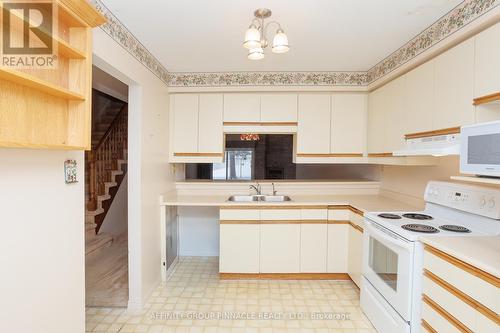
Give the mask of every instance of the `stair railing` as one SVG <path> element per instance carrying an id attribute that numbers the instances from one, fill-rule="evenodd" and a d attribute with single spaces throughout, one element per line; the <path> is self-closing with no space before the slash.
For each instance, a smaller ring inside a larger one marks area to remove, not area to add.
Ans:
<path id="1" fill-rule="evenodd" d="M 127 148 L 127 133 L 128 109 L 125 104 L 111 124 L 109 128 L 96 146 L 90 151 L 86 152 L 87 165 L 89 172 L 89 196 L 86 208 L 90 211 L 95 211 L 98 206 L 98 196 L 105 194 L 105 183 L 112 180 L 111 171 L 116 170 L 118 166 L 118 159 L 125 159 L 124 152 Z"/>

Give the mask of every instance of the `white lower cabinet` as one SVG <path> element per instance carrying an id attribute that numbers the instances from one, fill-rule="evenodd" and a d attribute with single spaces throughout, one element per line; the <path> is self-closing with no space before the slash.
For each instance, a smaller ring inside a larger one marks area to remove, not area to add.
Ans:
<path id="1" fill-rule="evenodd" d="M 327 273 L 346 273 L 347 271 L 348 256 L 349 234 L 349 229 L 352 227 L 347 223 L 329 223 L 327 227 L 328 244 L 327 263 Z"/>
<path id="2" fill-rule="evenodd" d="M 220 224 L 220 246 L 219 269 L 221 273 L 259 273 L 259 262 L 260 224 Z"/>
<path id="3" fill-rule="evenodd" d="M 327 244 L 328 240 L 327 227 L 326 223 L 317 224 L 315 223 L 304 223 L 300 225 L 300 272 L 305 273 L 327 273 Z"/>
<path id="4" fill-rule="evenodd" d="M 349 230 L 349 234 L 348 259 L 348 264 L 347 271 L 353 282 L 359 287 L 361 286 L 362 262 L 362 232 L 351 226 Z"/>
<path id="5" fill-rule="evenodd" d="M 266 224 L 260 224 L 260 273 L 298 273 L 300 270 L 300 224 Z"/>

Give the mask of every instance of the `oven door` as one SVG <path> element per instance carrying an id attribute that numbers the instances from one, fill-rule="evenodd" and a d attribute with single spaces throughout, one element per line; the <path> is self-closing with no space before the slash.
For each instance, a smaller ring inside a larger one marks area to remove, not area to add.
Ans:
<path id="1" fill-rule="evenodd" d="M 363 275 L 371 284 L 383 297 L 399 314 L 405 321 L 409 322 L 411 318 L 412 277 L 413 267 L 414 244 L 388 230 L 369 220 L 365 220 L 365 226 L 363 242 Z"/>

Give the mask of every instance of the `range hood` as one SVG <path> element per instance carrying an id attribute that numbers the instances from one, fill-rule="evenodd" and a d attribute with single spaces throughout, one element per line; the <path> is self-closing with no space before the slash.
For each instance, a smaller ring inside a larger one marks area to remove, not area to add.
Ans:
<path id="1" fill-rule="evenodd" d="M 406 139 L 405 147 L 401 150 L 393 152 L 393 156 L 435 156 L 458 155 L 460 154 L 460 133 L 455 134 L 437 135 L 418 138 Z"/>

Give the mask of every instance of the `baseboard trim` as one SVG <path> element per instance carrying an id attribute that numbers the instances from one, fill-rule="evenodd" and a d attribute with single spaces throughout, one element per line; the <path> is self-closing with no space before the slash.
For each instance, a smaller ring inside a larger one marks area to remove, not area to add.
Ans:
<path id="1" fill-rule="evenodd" d="M 242 280 L 246 279 L 279 280 L 351 280 L 350 276 L 346 273 L 219 273 L 219 278 L 222 280 Z"/>

